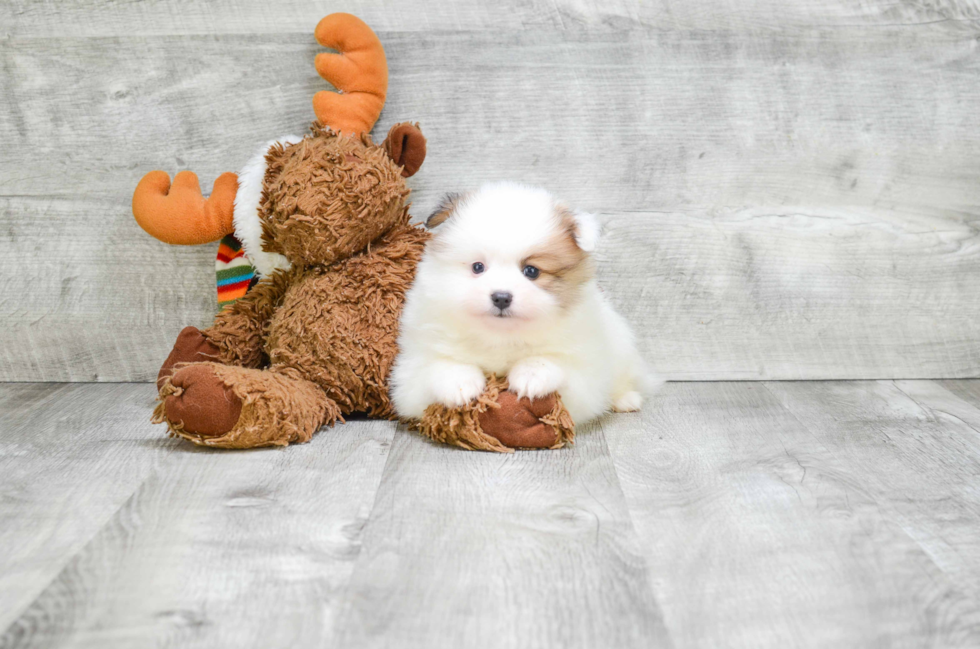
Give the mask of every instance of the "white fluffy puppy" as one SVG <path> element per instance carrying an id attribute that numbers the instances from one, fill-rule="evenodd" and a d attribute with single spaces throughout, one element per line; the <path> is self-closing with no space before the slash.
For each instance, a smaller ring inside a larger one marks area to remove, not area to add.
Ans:
<path id="1" fill-rule="evenodd" d="M 638 354 L 629 325 L 613 309 L 596 284 L 592 256 L 600 231 L 594 216 L 570 210 L 544 190 L 507 182 L 488 184 L 470 195 L 449 195 L 427 221 L 428 227 L 442 226 L 427 247 L 401 316 L 400 351 L 391 375 L 391 395 L 399 416 L 418 419 L 429 404 L 440 402 L 450 407 L 463 405 L 483 393 L 486 372 L 508 377 L 510 390 L 533 399 L 558 390 L 572 419 L 579 425 L 609 410 L 632 411 L 641 408 L 642 392 L 654 383 Z"/>

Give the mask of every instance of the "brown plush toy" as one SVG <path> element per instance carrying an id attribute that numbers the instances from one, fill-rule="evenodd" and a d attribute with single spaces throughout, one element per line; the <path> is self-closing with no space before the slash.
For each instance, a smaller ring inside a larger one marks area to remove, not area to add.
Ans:
<path id="1" fill-rule="evenodd" d="M 264 266 L 263 279 L 242 298 L 217 315 L 213 325 L 202 332 L 191 326 L 182 331 L 157 377 L 160 401 L 153 416 L 174 434 L 204 446 L 242 448 L 305 442 L 321 427 L 356 412 L 389 419 L 395 415 L 388 397 L 388 376 L 397 351 L 397 326 L 405 295 L 429 235 L 409 222 L 406 179 L 417 171 L 425 158 L 425 139 L 416 124 L 396 124 L 380 146 L 367 135 L 385 102 L 387 68 L 382 46 L 368 26 L 351 14 L 334 14 L 322 19 L 316 30 L 317 41 L 341 52 L 317 56 L 316 68 L 344 94 L 318 93 L 313 101 L 318 120 L 305 138 L 283 138 L 265 146 L 238 176 L 224 174 L 209 199 L 203 199 L 192 173 L 179 174 L 171 188 L 166 172 L 150 172 L 137 187 L 132 204 L 137 221 L 151 234 L 176 243 L 202 243 L 235 231 L 257 268 Z M 531 402 L 506 391 L 506 383 L 492 376 L 484 395 L 463 408 L 430 407 L 422 420 L 410 424 L 432 439 L 467 448 L 508 452 L 515 448 L 556 448 L 573 439 L 574 427 L 556 394 Z M 191 234 L 174 242 L 173 231 Z"/>

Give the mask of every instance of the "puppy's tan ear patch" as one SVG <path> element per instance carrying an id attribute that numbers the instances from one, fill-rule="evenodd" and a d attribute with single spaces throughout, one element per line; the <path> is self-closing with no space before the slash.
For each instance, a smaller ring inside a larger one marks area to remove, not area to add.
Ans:
<path id="1" fill-rule="evenodd" d="M 540 275 L 535 282 L 538 287 L 554 295 L 563 308 L 567 308 L 576 303 L 580 296 L 582 287 L 594 276 L 594 262 L 586 249 L 582 247 L 577 237 L 579 223 L 575 213 L 564 205 L 559 204 L 554 207 L 558 226 L 551 238 L 525 259 L 524 263 L 538 268 Z"/>
<path id="2" fill-rule="evenodd" d="M 462 198 L 462 195 L 458 193 L 450 193 L 442 198 L 436 209 L 427 219 L 425 223 L 426 227 L 431 228 L 439 226 L 451 217 L 457 209 Z"/>
<path id="3" fill-rule="evenodd" d="M 570 233 L 577 247 L 584 252 L 591 253 L 596 249 L 601 229 L 598 221 L 594 215 L 571 208 L 560 203 L 555 206 L 555 213 L 560 222 Z"/>

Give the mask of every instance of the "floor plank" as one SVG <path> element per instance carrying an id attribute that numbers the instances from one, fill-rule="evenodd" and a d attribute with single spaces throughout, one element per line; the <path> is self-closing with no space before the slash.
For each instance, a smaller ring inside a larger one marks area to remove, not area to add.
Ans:
<path id="1" fill-rule="evenodd" d="M 947 579 L 972 598 L 971 610 L 957 610 L 958 599 L 936 602 L 934 615 L 942 615 L 946 623 L 958 625 L 974 646 L 980 644 L 980 611 L 975 610 L 980 602 L 980 434 L 958 418 L 941 413 L 942 402 L 936 400 L 937 410 L 931 409 L 928 397 L 914 400 L 891 381 L 843 383 L 773 383 L 767 385 L 783 405 L 790 409 L 813 435 L 835 451 L 851 472 L 862 477 L 863 485 L 943 571 Z"/>
<path id="2" fill-rule="evenodd" d="M 574 447 L 555 452 L 533 452 L 508 455 L 469 453 L 435 445 L 401 429 L 396 438 L 350 585 L 338 647 L 670 647 L 636 544 L 636 538 L 601 430 L 582 431 Z"/>
<path id="3" fill-rule="evenodd" d="M 201 449 L 182 442 L 166 464 L 153 474 L 46 588 L 0 639 L 0 647 L 130 647 L 134 646 L 231 647 L 318 646 L 330 643 L 337 623 L 337 602 L 360 549 L 361 532 L 369 514 L 395 427 L 389 422 L 360 422 L 321 431 L 310 444 L 286 448 L 236 452 Z"/>
<path id="4" fill-rule="evenodd" d="M 942 386 L 968 403 L 972 404 L 975 408 L 980 408 L 980 380 L 948 380 L 937 382 Z"/>
<path id="5" fill-rule="evenodd" d="M 639 414 L 609 418 L 604 425 L 614 461 L 644 551 L 669 632 L 679 647 L 968 646 L 977 640 L 978 606 L 891 517 L 875 487 L 839 456 L 847 451 L 838 440 L 825 440 L 802 425 L 761 383 L 671 383 Z M 816 384 L 800 384 L 802 398 Z"/>
<path id="6" fill-rule="evenodd" d="M 939 422 L 950 418 L 969 427 L 956 426 L 955 430 L 959 431 L 968 444 L 971 438 L 975 439 L 974 447 L 980 450 L 980 397 L 980 381 L 916 381 L 900 380 L 895 382 L 896 387 L 925 409 Z M 972 435 L 969 429 L 973 429 Z"/>
<path id="7" fill-rule="evenodd" d="M 435 445 L 386 422 L 359 422 L 320 432 L 309 445 L 242 453 L 204 450 L 170 439 L 146 422 L 151 403 L 146 385 L 0 384 L 0 589 L 0 647 L 256 646 L 426 647 L 475 646 L 975 647 L 980 641 L 980 441 L 970 394 L 980 382 L 878 381 L 874 382 L 669 383 L 641 414 L 608 416 L 564 451 L 500 455 L 463 452 Z"/>
<path id="8" fill-rule="evenodd" d="M 0 384 L 0 549 L 0 634 L 16 619 L 104 525 L 173 449 L 176 442 L 165 438 L 158 428 L 152 429 L 149 420 L 155 390 L 147 384 Z"/>

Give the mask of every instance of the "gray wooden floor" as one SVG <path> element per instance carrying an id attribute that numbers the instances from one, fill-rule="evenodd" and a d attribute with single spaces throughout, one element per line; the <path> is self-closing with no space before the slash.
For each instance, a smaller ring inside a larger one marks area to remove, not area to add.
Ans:
<path id="1" fill-rule="evenodd" d="M 148 384 L 2 384 L 0 397 L 0 647 L 512 647 L 980 647 L 980 381 L 932 381 L 671 383 L 641 414 L 611 416 L 581 433 L 574 448 L 503 455 L 469 453 L 435 445 L 387 422 L 356 422 L 319 433 L 310 444 L 278 450 L 216 452 L 162 437 L 163 431 L 147 422 L 154 389 Z"/>

